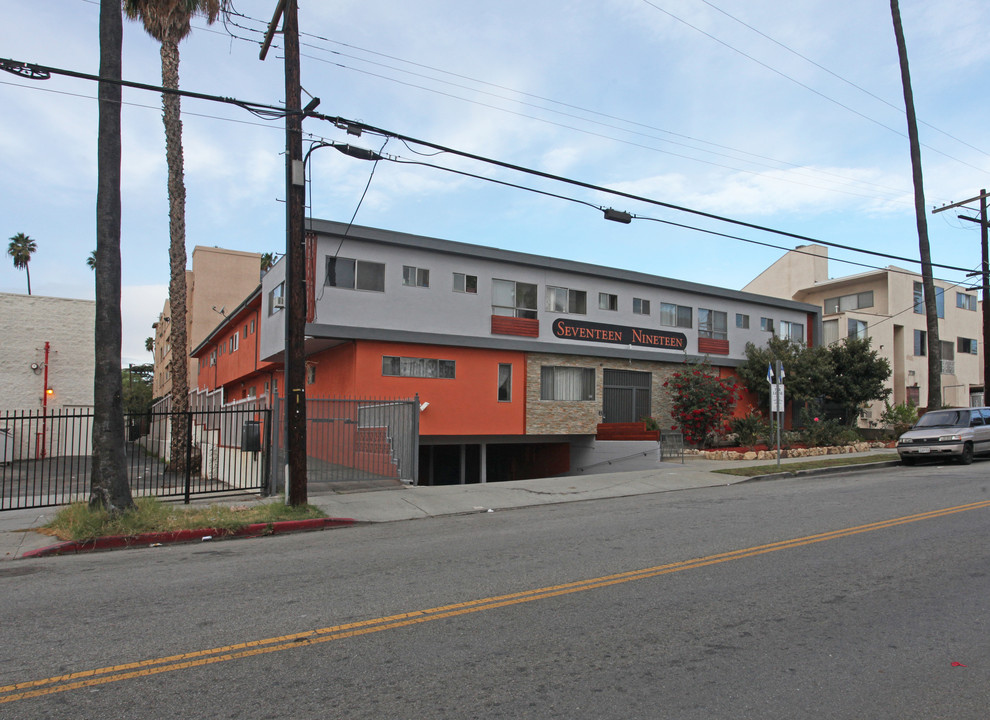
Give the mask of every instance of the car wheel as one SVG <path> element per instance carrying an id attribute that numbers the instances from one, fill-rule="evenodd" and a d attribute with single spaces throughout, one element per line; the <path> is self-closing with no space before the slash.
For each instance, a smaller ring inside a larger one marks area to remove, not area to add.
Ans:
<path id="1" fill-rule="evenodd" d="M 973 447 L 971 443 L 967 442 L 964 446 L 963 451 L 959 458 L 959 462 L 962 464 L 967 465 L 971 464 L 973 461 Z"/>
<path id="2" fill-rule="evenodd" d="M 902 457 L 901 460 L 902 464 L 907 466 L 911 466 L 915 465 L 917 461 L 916 458 L 910 457 Z"/>

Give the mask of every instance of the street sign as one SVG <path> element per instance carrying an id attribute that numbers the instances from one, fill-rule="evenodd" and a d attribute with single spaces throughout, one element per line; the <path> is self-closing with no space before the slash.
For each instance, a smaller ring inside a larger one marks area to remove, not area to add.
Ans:
<path id="1" fill-rule="evenodd" d="M 784 412 L 785 406 L 785 396 L 784 385 L 781 383 L 775 383 L 770 386 L 770 390 L 771 412 Z"/>

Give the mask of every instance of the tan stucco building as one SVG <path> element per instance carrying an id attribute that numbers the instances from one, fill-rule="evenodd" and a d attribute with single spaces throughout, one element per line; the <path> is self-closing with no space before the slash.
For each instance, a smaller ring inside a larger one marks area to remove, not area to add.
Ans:
<path id="1" fill-rule="evenodd" d="M 822 307 L 823 345 L 851 336 L 870 337 L 873 349 L 890 362 L 893 374 L 887 385 L 892 389 L 892 403 L 912 402 L 920 406 L 927 402 L 927 327 L 920 273 L 893 266 L 838 278 L 829 278 L 827 247 L 809 244 L 788 252 L 745 287 L 745 291 L 797 300 Z M 936 280 L 937 308 L 942 356 L 942 396 L 944 406 L 983 405 L 983 349 L 978 341 L 982 336 L 982 313 L 977 291 Z M 864 412 L 863 424 L 877 420 L 884 409 L 881 401 Z"/>
<path id="2" fill-rule="evenodd" d="M 261 254 L 213 247 L 196 246 L 192 253 L 192 269 L 186 271 L 187 299 L 187 325 L 188 351 L 199 345 L 224 318 L 227 311 L 232 309 L 257 288 L 260 277 Z M 155 327 L 153 396 L 163 397 L 171 392 L 172 382 L 169 366 L 171 359 L 171 305 L 167 299 Z M 195 387 L 199 365 L 187 357 L 190 387 Z"/>

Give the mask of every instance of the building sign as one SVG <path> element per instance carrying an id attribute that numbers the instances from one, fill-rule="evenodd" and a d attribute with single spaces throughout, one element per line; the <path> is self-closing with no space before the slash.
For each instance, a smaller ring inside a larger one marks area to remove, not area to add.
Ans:
<path id="1" fill-rule="evenodd" d="M 552 327 L 554 336 L 563 339 L 582 341 L 641 346 L 682 351 L 687 348 L 687 337 L 681 333 L 657 331 L 652 329 L 628 327 L 571 320 L 562 318 L 554 321 Z"/>

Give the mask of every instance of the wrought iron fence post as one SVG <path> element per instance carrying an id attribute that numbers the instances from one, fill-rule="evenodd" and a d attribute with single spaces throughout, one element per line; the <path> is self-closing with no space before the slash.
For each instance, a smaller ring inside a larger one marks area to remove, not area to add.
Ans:
<path id="1" fill-rule="evenodd" d="M 192 468 L 191 464 L 192 456 L 192 429 L 193 415 L 191 411 L 186 411 L 186 438 L 185 487 L 184 503 L 189 505 L 191 493 L 191 480 Z"/>

